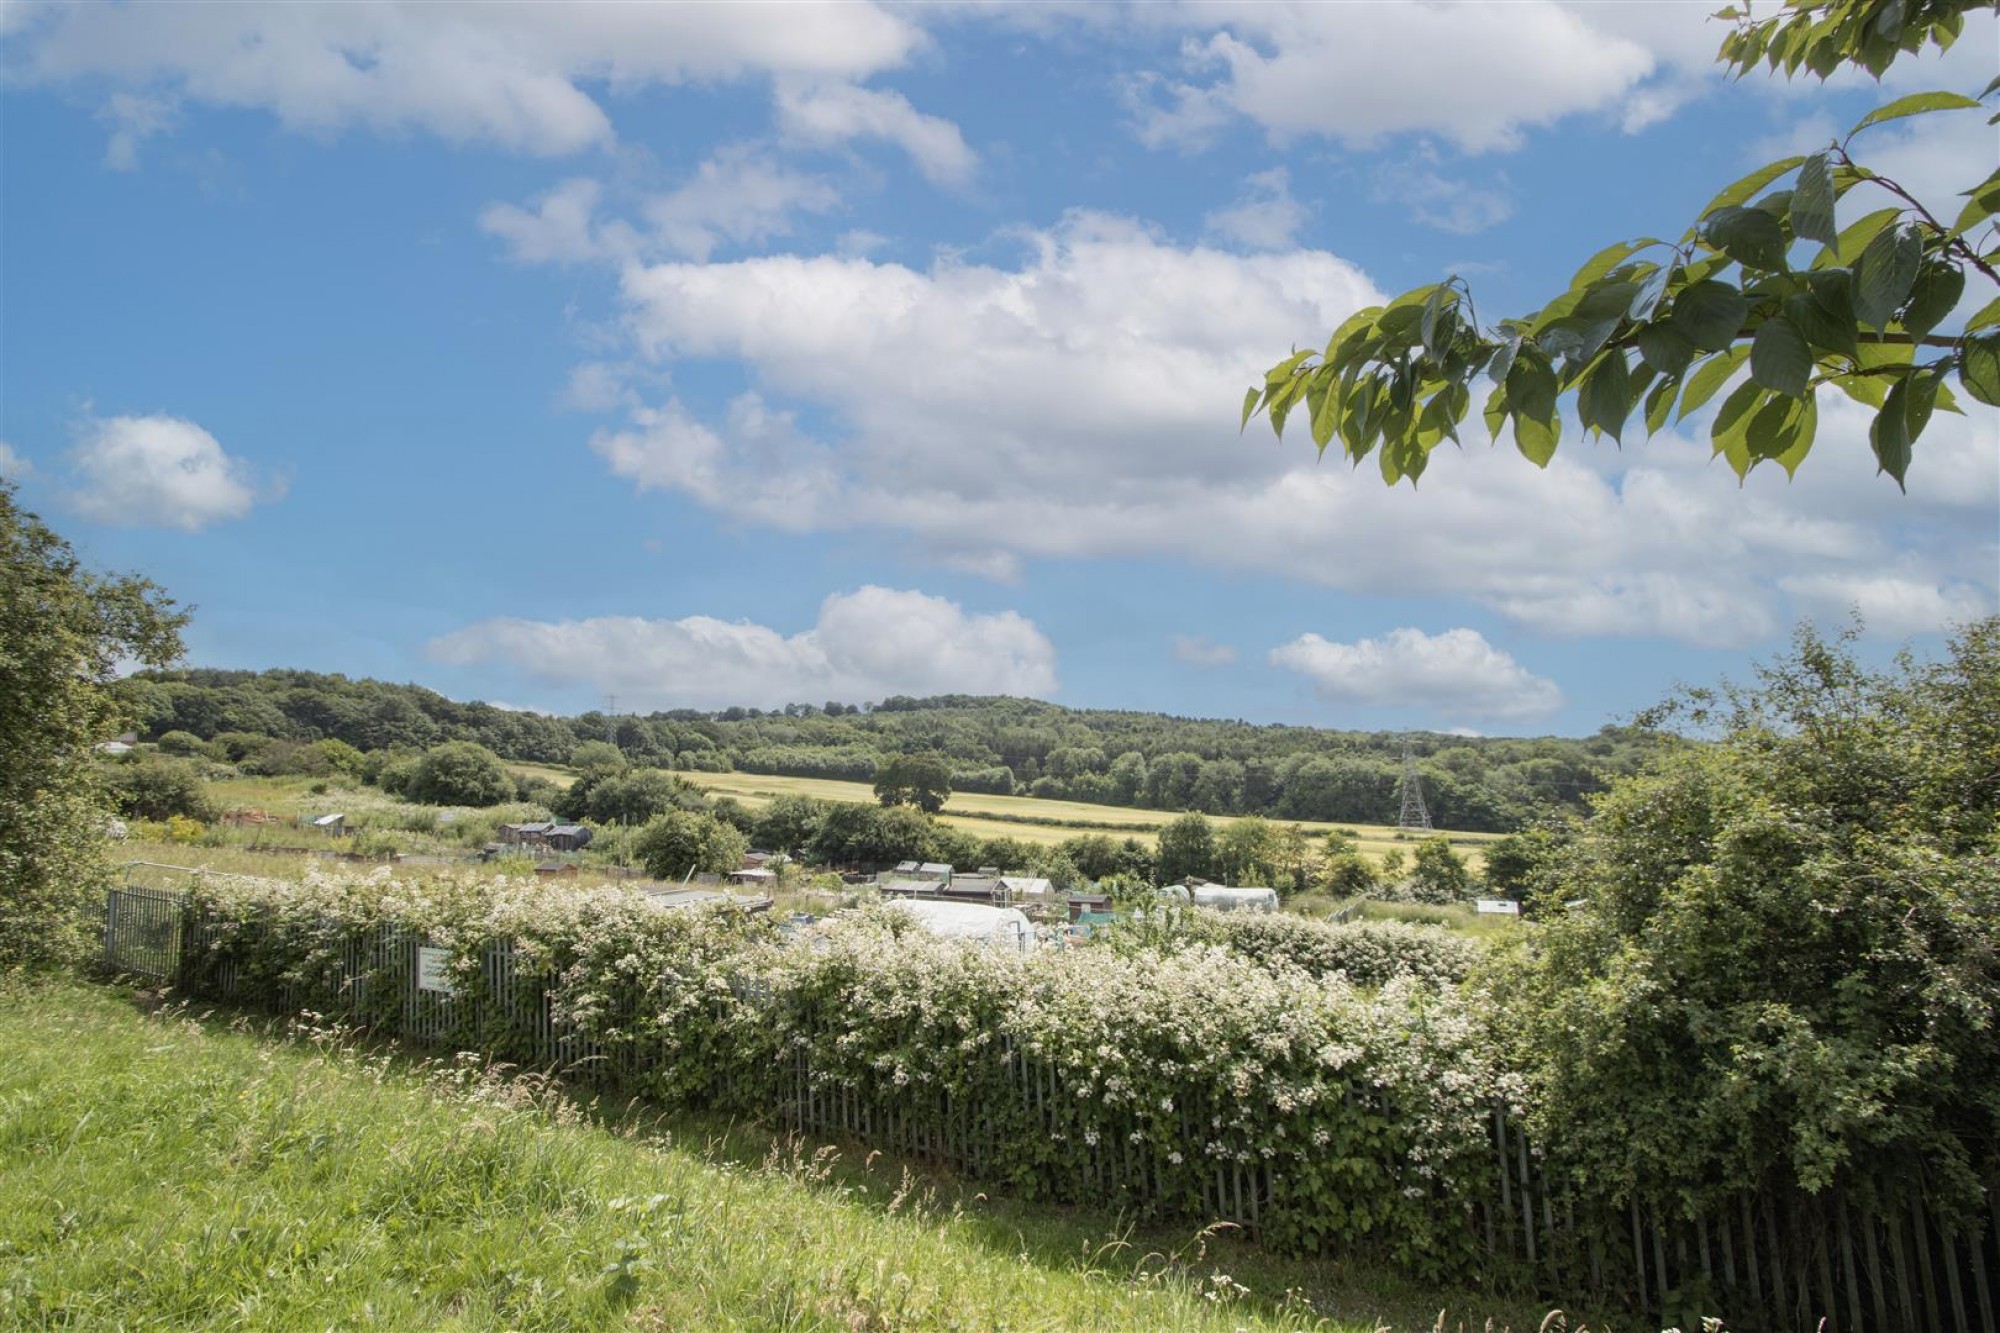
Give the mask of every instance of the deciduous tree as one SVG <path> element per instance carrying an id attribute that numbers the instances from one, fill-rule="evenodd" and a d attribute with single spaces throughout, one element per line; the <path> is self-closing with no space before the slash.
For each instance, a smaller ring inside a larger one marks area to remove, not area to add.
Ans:
<path id="1" fill-rule="evenodd" d="M 1588 435 L 1620 440 L 1635 417 L 1649 435 L 1693 414 L 1727 389 L 1710 429 L 1711 442 L 1740 477 L 1767 460 L 1793 472 L 1815 442 L 1821 388 L 1847 395 L 1874 412 L 1870 441 L 1879 469 L 1902 486 L 1916 443 L 1937 411 L 1959 411 L 1950 382 L 1981 403 L 2000 406 L 2000 228 L 2000 175 L 1990 157 L 1969 163 L 1963 205 L 1942 214 L 1863 161 L 1874 127 L 1911 116 L 1985 115 L 2000 78 L 1974 97 L 1959 91 L 1917 92 L 1880 107 L 1819 151 L 1770 162 L 1724 188 L 1679 238 L 1620 241 L 1584 262 L 1565 291 L 1535 313 L 1485 324 L 1465 281 L 1455 276 L 1354 313 L 1321 349 L 1294 350 L 1245 395 L 1243 421 L 1262 411 L 1278 433 L 1301 416 L 1322 453 L 1333 443 L 1357 466 L 1373 452 L 1385 481 L 1418 480 L 1439 444 L 1454 442 L 1480 391 L 1482 423 L 1496 440 L 1503 432 L 1537 466 L 1546 466 L 1562 438 L 1561 401 L 1573 395 L 1575 420 Z M 1850 65 L 1878 76 L 1901 55 L 1954 43 L 1977 0 L 1793 0 L 1777 15 L 1759 19 L 1730 7 L 1717 16 L 1735 23 L 1718 58 L 1740 75 L 1759 67 L 1825 78 Z M 1950 321 L 1970 285 L 1988 299 L 1959 327 Z"/>
<path id="2" fill-rule="evenodd" d="M 98 575 L 83 567 L 70 546 L 35 515 L 18 508 L 14 486 L 0 481 L 0 968 L 74 961 L 89 952 L 90 926 L 106 878 L 101 839 L 107 812 L 91 764 L 93 745 L 114 736 L 124 718 L 110 685 L 120 664 L 134 660 L 163 667 L 179 656 L 185 616 L 153 582 L 139 577 Z"/>

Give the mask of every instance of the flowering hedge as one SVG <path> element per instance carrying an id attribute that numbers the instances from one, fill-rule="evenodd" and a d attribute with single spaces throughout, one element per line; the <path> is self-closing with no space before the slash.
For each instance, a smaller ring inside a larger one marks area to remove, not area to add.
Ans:
<path id="1" fill-rule="evenodd" d="M 221 885 L 199 892 L 186 986 L 276 1005 L 332 1009 L 385 1032 L 417 1032 L 506 1061 L 580 1065 L 622 1089 L 673 1105 L 698 1105 L 856 1132 L 877 1145 L 929 1153 L 1028 1195 L 1187 1218 L 1253 1221 L 1266 1243 L 1284 1251 L 1367 1250 L 1425 1278 L 1465 1273 L 1480 1258 L 1476 1204 L 1493 1196 L 1492 1106 L 1519 1093 L 1495 1065 L 1475 1014 L 1453 994 L 1404 977 L 1371 991 L 1208 944 L 1004 954 L 935 938 L 879 911 L 823 925 L 801 940 L 734 913 L 661 910 L 625 890 L 578 892 L 507 881 L 314 874 L 301 885 Z M 415 990 L 417 942 L 450 950 L 450 998 Z"/>
<path id="2" fill-rule="evenodd" d="M 1355 986 L 1377 987 L 1401 976 L 1439 987 L 1463 980 L 1478 956 L 1479 946 L 1441 928 L 1392 922 L 1357 922 L 1332 924 L 1294 915 L 1167 908 L 1165 913 L 1119 927 L 1126 941 L 1150 949 L 1192 943 L 1217 944 L 1254 961 L 1297 968 L 1323 980 L 1339 975 Z"/>

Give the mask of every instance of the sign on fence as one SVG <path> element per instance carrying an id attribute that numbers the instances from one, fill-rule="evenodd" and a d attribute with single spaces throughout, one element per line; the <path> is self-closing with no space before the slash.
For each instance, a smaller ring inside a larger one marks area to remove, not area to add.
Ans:
<path id="1" fill-rule="evenodd" d="M 449 997 L 456 993 L 449 973 L 451 952 L 442 948 L 420 946 L 417 951 L 417 987 L 419 991 L 428 991 Z"/>

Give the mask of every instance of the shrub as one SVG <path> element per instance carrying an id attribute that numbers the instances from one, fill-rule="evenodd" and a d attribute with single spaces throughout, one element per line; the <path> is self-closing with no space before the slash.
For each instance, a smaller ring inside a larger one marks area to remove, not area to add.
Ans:
<path id="1" fill-rule="evenodd" d="M 737 828 L 709 815 L 676 810 L 653 819 L 636 836 L 632 849 L 652 877 L 681 880 L 694 873 L 725 873 L 739 869 L 749 841 Z"/>
<path id="2" fill-rule="evenodd" d="M 1790 656 L 1760 670 L 1758 687 L 1684 696 L 1678 706 L 1695 724 L 1725 729 L 1714 745 L 1673 753 L 1648 774 L 1615 783 L 1561 873 L 1559 907 L 1494 983 L 1511 1016 L 1518 1058 L 1541 1088 L 1538 1131 L 1583 1173 L 1628 1195 L 1677 1198 L 1690 1210 L 1731 1188 L 1850 1189 L 1863 1201 L 1886 1180 L 1918 1181 L 1932 1207 L 1984 1209 L 1980 1196 L 2000 1179 L 2000 965 L 1994 922 L 1999 900 L 2000 746 L 1993 745 L 2000 692 L 2000 619 L 1963 630 L 1944 664 L 1869 673 L 1840 644 L 1802 630 Z"/>
<path id="3" fill-rule="evenodd" d="M 819 928 L 810 947 L 784 942 L 766 922 L 731 912 L 659 911 L 638 894 L 486 880 L 332 876 L 313 871 L 300 886 L 234 881 L 202 885 L 201 909 L 211 922 L 184 978 L 193 994 L 215 994 L 226 972 L 239 999 L 316 1004 L 394 1033 L 408 1020 L 415 949 L 379 946 L 386 937 L 448 949 L 454 1001 L 425 1004 L 437 1042 L 532 1066 L 590 1051 L 586 1073 L 662 1103 L 770 1116 L 804 1104 L 851 1100 L 898 1134 L 884 1145 L 927 1146 L 1025 1195 L 1207 1220 L 1233 1204 L 1215 1198 L 1218 1177 L 1261 1193 L 1263 1240 L 1283 1252 L 1369 1251 L 1425 1277 L 1466 1271 L 1484 1248 L 1470 1203 L 1495 1189 L 1488 1120 L 1515 1083 L 1492 1063 L 1475 1013 L 1453 997 L 1395 980 L 1374 995 L 1211 948 L 1000 953 L 933 938 L 893 911 L 873 910 Z M 511 941 L 511 966 L 488 966 L 489 947 Z M 554 1031 L 540 1027 L 545 991 Z"/>
<path id="4" fill-rule="evenodd" d="M 1121 927 L 1119 934 L 1134 936 L 1143 947 L 1160 947 L 1179 941 L 1218 945 L 1260 964 L 1301 970 L 1320 980 L 1340 976 L 1356 986 L 1377 987 L 1401 977 L 1436 987 L 1463 981 L 1479 957 L 1478 945 L 1438 928 L 1389 922 L 1328 923 L 1286 913 L 1265 914 L 1216 912 L 1203 909 L 1169 909 L 1133 927 Z"/>
<path id="5" fill-rule="evenodd" d="M 167 755 L 185 758 L 207 753 L 207 745 L 197 736 L 185 730 L 172 730 L 161 735 L 156 743 L 160 752 Z"/>
<path id="6" fill-rule="evenodd" d="M 415 801 L 432 805 L 491 806 L 514 798 L 514 781 L 493 751 L 469 742 L 446 742 L 427 751 L 407 778 L 407 786 L 402 794 Z"/>
<path id="7" fill-rule="evenodd" d="M 184 760 L 147 756 L 127 758 L 105 766 L 104 779 L 115 809 L 124 816 L 152 821 L 165 821 L 176 815 L 199 822 L 211 821 L 217 816 L 196 768 Z"/>

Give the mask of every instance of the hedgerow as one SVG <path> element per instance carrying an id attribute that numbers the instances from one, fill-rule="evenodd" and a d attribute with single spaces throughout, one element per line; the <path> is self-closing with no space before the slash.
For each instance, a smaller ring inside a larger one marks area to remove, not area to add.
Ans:
<path id="1" fill-rule="evenodd" d="M 1078 949 L 1022 955 L 966 948 L 873 912 L 822 925 L 802 941 L 730 912 L 665 911 L 624 890 L 578 892 L 498 880 L 361 877 L 315 872 L 301 885 L 238 883 L 199 890 L 187 986 L 277 1006 L 332 1009 L 386 1033 L 416 1029 L 455 1047 L 522 1064 L 561 1064 L 666 1105 L 695 1105 L 782 1119 L 838 1098 L 876 1139 L 933 1153 L 1028 1196 L 1126 1206 L 1147 1214 L 1207 1219 L 1246 1207 L 1266 1243 L 1284 1252 L 1367 1251 L 1422 1277 L 1465 1273 L 1480 1257 L 1472 1204 L 1491 1196 L 1493 1107 L 1519 1102 L 1471 1005 L 1407 976 L 1370 991 L 1286 963 L 1185 940 L 1161 949 Z M 453 997 L 415 994 L 417 942 L 450 950 Z M 501 943 L 511 943 L 511 967 L 496 965 Z"/>
<path id="2" fill-rule="evenodd" d="M 1342 977 L 1357 987 L 1378 987 L 1400 976 L 1438 987 L 1464 980 L 1479 956 L 1479 945 L 1439 928 L 1391 922 L 1356 922 L 1333 924 L 1284 913 L 1224 913 L 1203 909 L 1170 909 L 1120 925 L 1118 932 L 1127 943 L 1143 948 L 1170 946 L 1175 942 L 1215 944 L 1258 963 L 1297 968 L 1319 979 Z"/>

